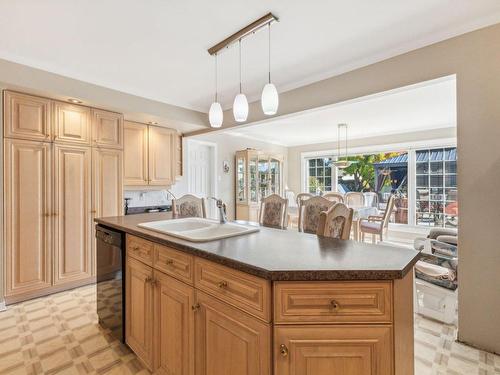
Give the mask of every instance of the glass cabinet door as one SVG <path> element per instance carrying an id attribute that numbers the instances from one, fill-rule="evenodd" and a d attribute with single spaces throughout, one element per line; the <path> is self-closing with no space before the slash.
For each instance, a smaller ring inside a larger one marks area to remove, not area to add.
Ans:
<path id="1" fill-rule="evenodd" d="M 257 203 L 259 199 L 258 198 L 258 159 L 256 155 L 255 156 L 251 156 L 249 160 L 249 187 L 250 201 L 254 203 Z"/>
<path id="2" fill-rule="evenodd" d="M 246 195 L 246 187 L 245 172 L 246 174 L 245 167 L 245 158 L 243 157 L 237 157 L 236 163 L 237 173 L 236 179 L 237 179 L 236 187 L 237 191 L 237 201 L 240 202 L 245 202 L 247 198 Z"/>
<path id="3" fill-rule="evenodd" d="M 266 159 L 259 159 L 258 163 L 259 177 L 259 198 L 261 199 L 269 195 L 269 161 L 266 157 Z"/>
<path id="4" fill-rule="evenodd" d="M 270 172 L 269 176 L 270 182 L 269 186 L 271 195 L 272 194 L 280 194 L 281 190 L 280 181 L 281 183 L 281 164 L 279 160 L 274 158 L 271 158 L 270 163 Z"/>

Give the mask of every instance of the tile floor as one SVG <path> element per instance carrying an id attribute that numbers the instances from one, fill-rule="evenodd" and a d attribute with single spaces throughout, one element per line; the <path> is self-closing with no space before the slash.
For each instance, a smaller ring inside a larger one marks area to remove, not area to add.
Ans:
<path id="1" fill-rule="evenodd" d="M 0 374 L 150 374 L 141 365 L 133 353 L 110 335 L 109 331 L 101 329 L 97 323 L 95 296 L 96 290 L 94 285 L 87 286 L 11 306 L 4 312 L 0 312 Z M 416 316 L 415 354 L 415 375 L 446 374 L 470 375 L 474 374 L 489 375 L 500 374 L 500 357 L 470 348 L 455 342 L 456 328 Z"/>

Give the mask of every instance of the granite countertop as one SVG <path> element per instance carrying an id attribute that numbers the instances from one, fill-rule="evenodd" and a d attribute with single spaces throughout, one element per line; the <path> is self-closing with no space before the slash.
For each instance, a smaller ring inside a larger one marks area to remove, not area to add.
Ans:
<path id="1" fill-rule="evenodd" d="M 299 232 L 295 229 L 283 230 L 261 227 L 260 232 L 213 241 L 200 243 L 187 241 L 139 227 L 136 224 L 152 221 L 172 219 L 172 213 L 149 213 L 142 214 L 94 219 L 97 223 L 213 261 L 241 271 L 273 281 L 282 280 L 308 281 L 317 280 L 387 280 L 403 278 L 411 269 L 420 256 L 417 251 L 407 248 L 339 240 Z"/>

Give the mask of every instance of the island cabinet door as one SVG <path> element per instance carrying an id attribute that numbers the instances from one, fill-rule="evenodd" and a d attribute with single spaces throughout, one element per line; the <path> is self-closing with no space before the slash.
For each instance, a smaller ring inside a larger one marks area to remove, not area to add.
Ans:
<path id="1" fill-rule="evenodd" d="M 247 375 L 269 375 L 271 371 L 271 329 L 269 325 L 245 313 L 201 292 L 196 291 L 197 304 L 195 304 L 196 313 L 196 346 L 195 350 L 196 362 L 196 375 L 219 375 L 224 374 Z"/>
<path id="2" fill-rule="evenodd" d="M 153 360 L 153 325 L 154 293 L 153 272 L 152 268 L 128 256 L 126 266 L 126 318 L 125 331 L 127 344 L 141 360 L 149 370 L 152 370 Z"/>
<path id="3" fill-rule="evenodd" d="M 194 375 L 194 317 L 195 313 L 193 309 L 194 303 L 194 288 L 172 278 L 158 271 L 154 271 L 155 291 L 154 328 L 156 342 L 154 346 L 155 354 L 155 373 L 169 375 Z"/>
<path id="4" fill-rule="evenodd" d="M 350 375 L 393 375 L 392 344 L 392 330 L 390 326 L 288 326 L 275 328 L 274 350 L 275 366 L 275 375 L 331 375 L 335 374 Z"/>

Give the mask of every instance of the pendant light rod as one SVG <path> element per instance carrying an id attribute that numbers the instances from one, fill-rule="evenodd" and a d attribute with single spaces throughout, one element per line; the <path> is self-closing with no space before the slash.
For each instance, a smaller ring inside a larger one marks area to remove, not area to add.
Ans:
<path id="1" fill-rule="evenodd" d="M 269 22 L 268 25 L 268 83 L 271 83 L 271 22 Z"/>
<path id="2" fill-rule="evenodd" d="M 217 59 L 218 55 L 216 53 L 215 56 L 215 102 L 218 102 L 218 63 Z"/>
<path id="3" fill-rule="evenodd" d="M 241 95 L 242 91 L 242 71 L 241 54 L 241 38 L 239 41 L 239 92 Z"/>
<path id="4" fill-rule="evenodd" d="M 277 17 L 270 12 L 257 20 L 246 26 L 217 44 L 207 50 L 210 55 L 216 54 L 220 51 L 234 43 L 240 41 L 247 36 L 256 32 L 263 28 L 269 24 L 280 21 Z"/>

